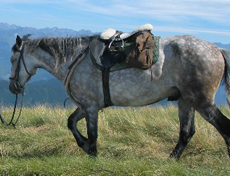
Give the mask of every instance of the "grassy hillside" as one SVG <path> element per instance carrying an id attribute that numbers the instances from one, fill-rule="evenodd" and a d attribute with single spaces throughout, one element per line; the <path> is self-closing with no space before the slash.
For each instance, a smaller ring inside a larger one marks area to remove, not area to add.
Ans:
<path id="1" fill-rule="evenodd" d="M 177 114 L 177 109 L 174 107 L 161 108 L 163 107 L 153 108 L 148 107 L 142 108 L 115 109 L 109 108 L 104 110 L 99 113 L 99 130 L 98 149 L 99 153 L 97 158 L 88 157 L 77 145 L 71 133 L 67 128 L 67 118 L 74 109 L 51 108 L 44 106 L 34 106 L 36 107 L 24 109 L 18 125 L 16 129 L 0 125 L 0 175 L 106 175 L 104 176 L 115 175 L 123 176 L 130 175 L 168 175 L 172 176 L 205 175 L 230 175 L 230 161 L 228 157 L 225 145 L 223 140 L 213 127 L 196 114 L 196 133 L 178 162 L 167 158 L 175 146 L 178 139 L 179 125 Z M 9 121 L 12 112 L 12 108 L 2 108 L 2 114 Z M 85 122 L 81 121 L 78 126 L 84 135 L 86 133 Z M 230 111 L 226 108 L 222 108 L 222 112 L 230 118 Z"/>

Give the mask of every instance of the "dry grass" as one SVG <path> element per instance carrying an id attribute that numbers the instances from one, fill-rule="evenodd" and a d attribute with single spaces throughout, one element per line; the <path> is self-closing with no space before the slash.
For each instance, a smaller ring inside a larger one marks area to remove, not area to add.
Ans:
<path id="1" fill-rule="evenodd" d="M 73 109 L 52 108 L 45 106 L 38 106 L 31 108 L 25 108 L 16 130 L 10 127 L 0 126 L 1 131 L 0 136 L 0 174 L 3 175 L 230 175 L 229 160 L 223 139 L 213 127 L 196 114 L 196 133 L 179 161 L 169 160 L 168 156 L 175 146 L 178 139 L 179 125 L 176 108 L 172 106 L 164 108 L 162 107 L 153 108 L 149 107 L 141 108 L 109 108 L 104 110 L 99 113 L 99 130 L 98 149 L 99 153 L 97 158 L 90 158 L 78 147 L 71 133 L 67 128 L 67 120 Z M 4 117 L 11 117 L 12 108 L 2 108 L 2 113 Z M 77 125 L 82 133 L 86 134 L 85 122 L 82 121 Z M 222 108 L 222 111 L 225 115 L 230 116 L 228 108 Z"/>

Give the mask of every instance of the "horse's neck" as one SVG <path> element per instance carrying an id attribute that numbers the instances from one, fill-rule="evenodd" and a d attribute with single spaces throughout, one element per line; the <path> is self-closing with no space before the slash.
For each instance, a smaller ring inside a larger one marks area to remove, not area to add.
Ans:
<path id="1" fill-rule="evenodd" d="M 39 49 L 33 53 L 38 62 L 39 63 L 37 67 L 45 70 L 51 74 L 55 77 L 62 82 L 64 82 L 64 78 L 66 73 L 68 69 L 68 67 L 71 63 L 71 61 L 68 61 L 57 68 L 56 67 L 56 59 L 52 56 L 51 56 L 47 53 L 42 50 Z"/>
<path id="2" fill-rule="evenodd" d="M 47 71 L 59 80 L 64 83 L 66 75 L 69 70 L 69 67 L 75 58 L 72 60 L 69 58 L 67 59 L 65 63 L 63 63 L 59 66 L 56 69 L 56 59 L 52 56 L 51 56 L 47 53 L 43 51 L 40 51 L 36 52 L 35 56 L 40 63 L 39 66 L 39 68 L 41 68 Z M 86 57 L 88 56 L 82 56 L 85 57 L 83 62 L 86 62 L 87 65 L 91 63 L 92 64 L 90 61 L 91 60 Z"/>

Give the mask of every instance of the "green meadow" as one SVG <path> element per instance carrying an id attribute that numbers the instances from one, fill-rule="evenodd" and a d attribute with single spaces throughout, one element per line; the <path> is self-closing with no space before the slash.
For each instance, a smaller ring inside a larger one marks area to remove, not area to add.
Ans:
<path id="1" fill-rule="evenodd" d="M 83 150 L 78 147 L 72 134 L 67 127 L 67 122 L 68 116 L 75 110 L 70 108 L 66 109 L 58 107 L 54 108 L 44 105 L 38 105 L 31 108 L 24 108 L 20 119 L 15 129 L 11 126 L 6 127 L 0 124 L 0 175 L 5 176 L 9 175 L 30 176 L 37 175 L 41 176 L 45 175 L 102 176 L 150 176 L 154 175 L 159 176 L 194 176 L 213 175 L 217 176 L 221 175 L 225 176 L 230 175 L 230 162 L 224 141 L 217 131 L 197 113 L 195 121 L 196 129 L 196 133 L 185 150 L 180 160 L 169 159 L 169 155 L 177 143 L 179 131 L 179 125 L 177 108 L 173 106 L 164 107 L 122 108 L 108 108 L 99 112 L 99 122 L 98 153 L 97 157 L 89 157 Z M 13 108 L 1 108 L 2 115 L 9 121 L 12 114 Z M 78 123 L 78 127 L 83 134 L 86 135 L 86 130 L 85 121 L 83 120 Z M 230 117 L 230 110 L 224 107 L 220 109 L 226 116 Z"/>

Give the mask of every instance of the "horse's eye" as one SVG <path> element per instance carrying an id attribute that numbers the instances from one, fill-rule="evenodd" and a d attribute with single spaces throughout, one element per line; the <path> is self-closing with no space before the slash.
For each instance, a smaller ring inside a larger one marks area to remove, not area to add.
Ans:
<path id="1" fill-rule="evenodd" d="M 12 57 L 10 61 L 12 63 L 16 61 L 17 59 L 14 57 Z"/>
<path id="2" fill-rule="evenodd" d="M 11 58 L 10 62 L 12 63 L 17 60 L 19 54 L 20 56 L 20 54 L 21 53 L 15 52 Z"/>

